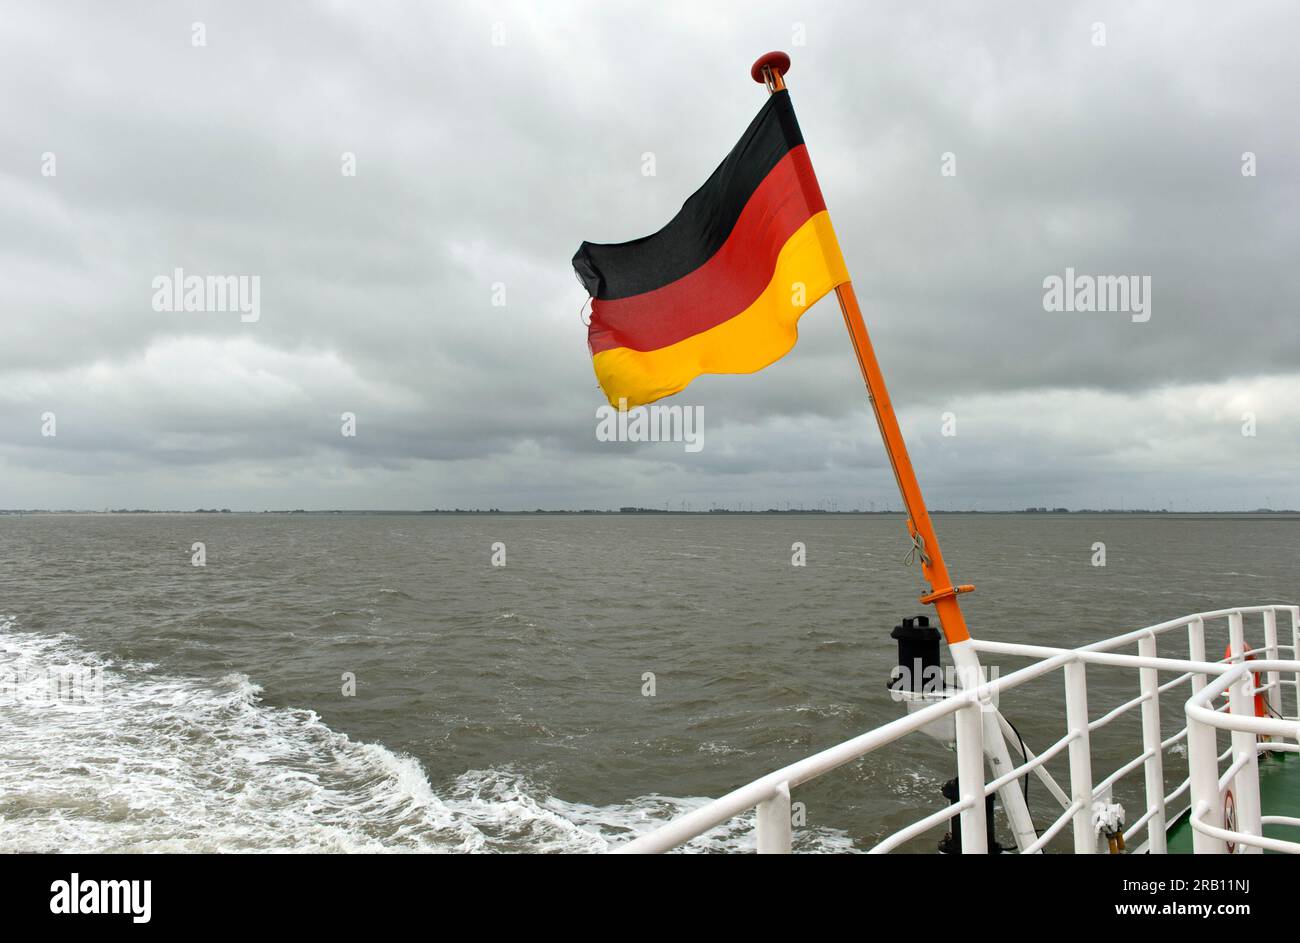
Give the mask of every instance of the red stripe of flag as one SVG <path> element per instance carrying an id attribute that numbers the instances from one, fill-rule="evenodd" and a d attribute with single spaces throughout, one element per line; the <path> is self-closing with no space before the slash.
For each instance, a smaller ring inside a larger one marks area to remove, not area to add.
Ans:
<path id="1" fill-rule="evenodd" d="M 619 347 L 650 352 L 712 328 L 742 312 L 758 298 L 771 280 L 779 252 L 792 235 L 811 217 L 826 208 L 810 163 L 805 146 L 800 145 L 783 156 L 754 191 L 722 247 L 703 265 L 677 280 L 652 291 L 614 300 L 594 300 L 588 340 L 592 354 Z"/>

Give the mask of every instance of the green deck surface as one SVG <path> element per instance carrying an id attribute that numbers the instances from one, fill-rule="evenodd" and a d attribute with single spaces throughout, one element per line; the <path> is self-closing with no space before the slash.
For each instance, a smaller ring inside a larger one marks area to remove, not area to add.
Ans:
<path id="1" fill-rule="evenodd" d="M 1261 755 L 1258 766 L 1259 770 L 1261 801 L 1263 814 L 1300 817 L 1300 756 L 1287 753 L 1271 753 Z M 1168 852 L 1172 854 L 1192 854 L 1192 832 L 1188 815 L 1184 812 L 1167 830 Z M 1300 829 L 1283 826 L 1266 826 L 1263 833 L 1268 837 L 1290 840 L 1300 840 Z"/>

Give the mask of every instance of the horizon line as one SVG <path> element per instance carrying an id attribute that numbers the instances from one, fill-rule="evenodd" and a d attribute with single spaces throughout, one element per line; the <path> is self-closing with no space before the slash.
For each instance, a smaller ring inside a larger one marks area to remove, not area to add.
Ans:
<path id="1" fill-rule="evenodd" d="M 0 509 L 0 515 L 48 514 L 85 515 L 177 514 L 387 514 L 395 515 L 448 514 L 492 514 L 515 515 L 553 514 L 644 515 L 788 515 L 809 514 L 832 515 L 906 515 L 902 510 L 799 508 L 734 509 L 726 508 L 663 508 L 626 506 L 618 508 L 536 509 L 469 508 L 394 509 L 384 508 L 304 508 L 260 509 L 203 508 L 189 509 L 137 508 L 26 508 Z M 1084 514 L 1209 515 L 1235 514 L 1239 515 L 1300 514 L 1300 510 L 1287 508 L 1220 509 L 1124 508 L 1103 508 L 1027 507 L 1016 509 L 929 509 L 931 514 L 1014 514 L 1036 516 Z"/>

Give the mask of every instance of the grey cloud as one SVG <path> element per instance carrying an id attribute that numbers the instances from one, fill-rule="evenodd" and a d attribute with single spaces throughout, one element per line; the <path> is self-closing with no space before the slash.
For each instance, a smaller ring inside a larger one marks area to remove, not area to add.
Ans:
<path id="1" fill-rule="evenodd" d="M 1236 508 L 1265 483 L 1275 504 L 1300 505 L 1286 463 L 1297 426 L 1288 414 L 1259 428 L 1276 447 L 1241 464 L 1183 464 L 1178 448 L 1218 421 L 1227 455 L 1247 447 L 1230 416 L 1209 419 L 1194 401 L 1152 412 L 1160 390 L 1201 383 L 1259 391 L 1258 377 L 1294 378 L 1300 350 L 1297 203 L 1295 12 L 1289 5 L 1133 4 L 955 6 L 934 4 L 669 5 L 526 4 L 270 8 L 252 3 L 124 6 L 16 4 L 0 47 L 0 67 L 12 92 L 0 165 L 0 300 L 7 314 L 0 352 L 0 506 L 201 505 L 278 506 L 568 506 L 792 500 L 795 494 L 884 502 L 893 488 L 833 299 L 806 315 L 795 353 L 756 377 L 703 377 L 678 399 L 705 407 L 708 445 L 703 453 L 595 441 L 594 409 L 599 404 L 568 259 L 580 239 L 619 240 L 656 230 L 710 171 L 762 100 L 745 73 L 758 51 L 789 46 L 795 22 L 805 28 L 789 84 L 890 385 L 909 422 L 924 483 L 951 505 L 1094 503 L 1130 484 L 1154 495 L 1173 481 L 1196 504 Z M 153 312 L 149 281 L 179 266 L 191 274 L 246 273 L 263 278 L 263 319 L 253 326 L 227 314 Z M 1152 275 L 1153 320 L 1043 311 L 1041 279 L 1071 266 L 1080 272 Z M 935 415 L 976 402 L 984 413 L 1049 423 L 1071 413 L 1073 433 L 973 420 L 955 441 L 934 441 Z M 1134 449 L 1149 412 L 1165 424 L 1158 451 Z M 58 411 L 58 443 L 38 439 L 42 410 Z M 342 410 L 361 417 L 356 441 L 336 435 Z M 208 48 L 189 46 L 191 21 L 206 22 Z M 1240 176 L 1244 150 L 1258 153 L 1259 177 Z M 57 153 L 58 177 L 39 176 L 42 152 Z M 1089 44 L 1092 21 L 1107 23 L 1107 48 Z M 339 175 L 342 152 L 357 154 L 357 177 Z M 939 176 L 944 151 L 957 154 L 957 177 Z M 655 152 L 657 176 L 640 175 L 644 151 Z M 493 283 L 505 283 L 508 304 L 492 306 Z M 1024 409 L 1034 399 L 1058 404 L 1051 413 Z M 491 45 L 493 23 L 505 27 L 506 46 Z"/>

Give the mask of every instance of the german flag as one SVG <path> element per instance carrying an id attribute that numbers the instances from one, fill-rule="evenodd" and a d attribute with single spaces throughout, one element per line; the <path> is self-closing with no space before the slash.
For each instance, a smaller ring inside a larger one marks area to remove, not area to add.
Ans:
<path id="1" fill-rule="evenodd" d="M 725 160 L 664 228 L 652 235 L 620 244 L 583 243 L 572 260 L 577 275 L 593 299 L 588 337 L 595 373 L 611 405 L 642 406 L 681 390 L 702 373 L 735 374 L 755 372 L 784 356 L 797 341 L 797 322 L 803 311 L 849 277 L 786 90 L 774 91 Z"/>

